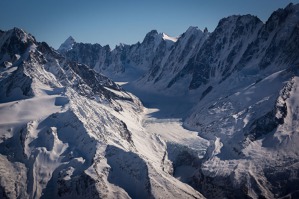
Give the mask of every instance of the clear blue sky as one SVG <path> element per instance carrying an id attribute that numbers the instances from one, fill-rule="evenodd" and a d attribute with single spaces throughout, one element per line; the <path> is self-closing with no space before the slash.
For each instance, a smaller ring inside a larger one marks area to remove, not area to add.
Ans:
<path id="1" fill-rule="evenodd" d="M 299 0 L 163 0 L 87 0 L 89 1 L 78 0 L 0 0 L 0 30 L 6 30 L 16 27 L 21 28 L 34 35 L 38 41 L 45 41 L 54 48 L 58 48 L 63 41 L 70 35 L 74 37 L 76 41 L 80 42 L 97 43 L 104 45 L 108 44 L 113 48 L 120 43 L 132 44 L 138 41 L 142 41 L 146 33 L 153 29 L 166 33 L 172 36 L 177 36 L 183 33 L 190 26 L 197 26 L 201 29 L 208 27 L 209 31 L 213 31 L 221 18 L 236 14 L 250 14 L 258 16 L 262 21 L 266 21 L 273 11 L 286 6 L 291 2 L 299 4 Z"/>

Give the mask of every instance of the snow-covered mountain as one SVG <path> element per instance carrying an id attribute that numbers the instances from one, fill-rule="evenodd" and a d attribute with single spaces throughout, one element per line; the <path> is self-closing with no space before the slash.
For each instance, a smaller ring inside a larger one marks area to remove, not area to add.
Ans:
<path id="1" fill-rule="evenodd" d="M 297 108 L 299 100 L 297 95 L 299 60 L 298 40 L 299 36 L 299 5 L 289 5 L 284 9 L 280 9 L 274 12 L 265 24 L 251 17 L 243 16 L 242 23 L 246 22 L 241 29 L 224 28 L 227 30 L 234 30 L 238 32 L 236 41 L 230 37 L 226 37 L 227 42 L 220 49 L 229 48 L 222 53 L 214 55 L 209 58 L 201 51 L 190 61 L 192 79 L 189 88 L 196 89 L 200 96 L 199 101 L 185 121 L 185 125 L 191 129 L 198 131 L 200 136 L 210 140 L 210 146 L 207 151 L 206 160 L 194 176 L 192 184 L 197 187 L 200 192 L 209 197 L 225 197 L 231 193 L 233 198 L 244 197 L 258 198 L 262 196 L 266 198 L 274 198 L 287 197 L 294 198 L 298 197 L 299 181 L 299 157 L 297 153 L 298 149 L 298 112 Z M 221 21 L 215 31 L 210 35 L 209 40 L 217 30 L 224 25 L 227 20 L 235 20 L 235 15 Z M 198 182 L 208 185 L 201 187 L 197 186 Z M 252 30 L 252 34 L 247 35 L 248 30 Z M 219 190 L 215 193 L 215 186 Z M 237 50 L 229 50 L 230 47 Z"/>
<path id="2" fill-rule="evenodd" d="M 248 15 L 242 16 L 232 16 L 222 19 L 214 31 L 210 33 L 206 30 L 203 32 L 197 28 L 191 27 L 183 34 L 179 38 L 171 39 L 164 33 L 159 33 L 155 30 L 148 33 L 143 42 L 132 45 L 123 45 L 117 46 L 112 52 L 109 46 L 102 47 L 97 44 L 87 44 L 79 43 L 66 53 L 62 52 L 68 59 L 89 65 L 97 71 L 101 72 L 118 81 L 124 79 L 137 80 L 135 84 L 145 86 L 153 90 L 165 93 L 173 94 L 173 91 L 184 93 L 186 86 L 191 90 L 199 90 L 199 92 L 204 92 L 203 88 L 210 90 L 212 84 L 219 83 L 223 81 L 235 71 L 239 71 L 247 66 L 258 65 L 259 69 L 265 69 L 270 70 L 267 66 L 275 64 L 273 72 L 277 67 L 284 68 L 286 63 L 296 62 L 296 55 L 297 49 L 296 45 L 297 35 L 296 30 L 298 17 L 296 14 L 297 5 L 290 4 L 287 8 L 275 11 L 265 24 L 255 16 Z M 253 69 L 248 69 L 247 73 L 254 73 Z"/>
<path id="3" fill-rule="evenodd" d="M 170 49 L 166 56 L 162 58 L 153 60 L 152 65 L 149 70 L 144 76 L 137 80 L 138 84 L 142 84 L 152 90 L 164 90 L 168 88 L 169 83 L 173 78 L 177 76 L 182 69 L 195 54 L 201 48 L 203 44 L 209 36 L 209 32 L 203 32 L 196 27 L 189 27 L 185 33 L 181 35 L 174 45 L 172 49 Z M 182 85 L 175 88 L 175 92 L 182 91 L 186 90 L 186 86 Z M 160 57 L 161 54 L 157 53 L 157 57 Z"/>
<path id="4" fill-rule="evenodd" d="M 111 59 L 103 64 L 88 64 L 96 70 L 103 72 L 116 81 L 130 80 L 125 88 L 140 96 L 142 101 L 147 101 L 149 95 L 158 96 L 155 100 L 163 100 L 167 95 L 180 101 L 184 95 L 186 102 L 192 102 L 193 108 L 184 110 L 184 126 L 197 132 L 200 137 L 207 139 L 210 143 L 203 159 L 194 158 L 192 162 L 186 164 L 194 169 L 190 178 L 182 180 L 209 198 L 270 198 L 297 197 L 299 188 L 298 183 L 299 159 L 297 151 L 298 133 L 298 98 L 297 93 L 299 58 L 299 5 L 289 4 L 286 8 L 275 11 L 265 23 L 254 16 L 248 15 L 241 16 L 236 15 L 221 19 L 214 32 L 202 31 L 192 26 L 176 40 L 169 39 L 173 42 L 166 43 L 165 35 L 152 31 L 147 34 L 143 42 L 132 45 L 121 45 L 112 50 L 106 52 Z M 173 169 L 187 174 L 190 168 L 185 170 L 172 160 Z M 96 63 L 103 63 L 99 57 Z M 66 53 L 67 59 L 73 59 Z M 201 162 L 194 165 L 194 161 Z"/>
<path id="5" fill-rule="evenodd" d="M 65 55 L 68 60 L 76 61 L 91 66 L 95 71 L 100 72 L 113 78 L 111 79 L 133 80 L 137 79 L 145 73 L 153 63 L 153 61 L 157 62 L 161 61 L 160 59 L 167 56 L 170 50 L 173 46 L 177 38 L 171 37 L 163 33 L 159 33 L 155 30 L 151 30 L 145 37 L 143 41 L 133 45 L 129 45 L 121 44 L 117 46 L 113 50 L 108 46 L 103 47 L 99 44 L 94 44 L 74 43 L 69 51 L 64 51 L 65 47 L 65 43 L 69 43 L 67 39 L 61 46 L 58 50 L 61 53 Z"/>
<path id="6" fill-rule="evenodd" d="M 37 42 L 34 37 L 20 29 L 15 28 L 8 31 L 1 31 L 0 36 L 0 132 L 1 136 L 0 145 L 0 192 L 1 198 L 159 198 L 203 198 L 201 194 L 188 185 L 181 182 L 170 174 L 172 167 L 166 153 L 166 143 L 153 133 L 147 133 L 142 125 L 144 109 L 139 100 L 106 77 L 96 72 L 86 65 L 68 61 L 45 43 Z M 191 135 L 197 140 L 197 135 Z"/>
<path id="7" fill-rule="evenodd" d="M 0 32 L 0 193 L 3 198 L 202 198 L 297 198 L 299 191 L 299 129 L 299 95 L 299 5 L 290 4 L 286 8 L 275 11 L 265 23 L 251 15 L 240 16 L 236 15 L 222 19 L 212 33 L 192 27 L 178 37 L 172 37 L 154 30 L 149 32 L 141 43 L 130 45 L 121 44 L 112 50 L 106 45 L 77 43 L 71 36 L 56 51 L 43 42 L 37 42 L 33 36 L 17 28 Z M 136 97 L 108 78 L 128 82 L 124 87 L 141 99 Z"/>

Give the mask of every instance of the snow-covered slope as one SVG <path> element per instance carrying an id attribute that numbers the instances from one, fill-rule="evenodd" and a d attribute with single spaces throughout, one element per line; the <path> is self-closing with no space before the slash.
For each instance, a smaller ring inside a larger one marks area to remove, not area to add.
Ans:
<path id="1" fill-rule="evenodd" d="M 166 34 L 167 33 L 162 33 L 163 37 L 161 37 L 165 40 L 169 40 L 173 42 L 175 42 L 179 39 L 176 37 L 172 37 Z"/>
<path id="2" fill-rule="evenodd" d="M 298 75 L 298 66 L 274 73 L 251 84 L 244 77 L 234 76 L 235 81 L 231 78 L 224 82 L 200 101 L 193 110 L 191 115 L 186 119 L 185 124 L 188 128 L 198 131 L 200 136 L 210 140 L 210 146 L 207 151 L 206 160 L 198 171 L 198 174 L 194 176 L 195 181 L 194 186 L 198 181 L 208 185 L 201 187 L 197 187 L 206 197 L 226 197 L 234 192 L 234 198 L 249 196 L 253 198 L 257 198 L 261 196 L 268 198 L 278 198 L 291 193 L 295 195 L 298 190 L 299 186 L 290 186 L 290 184 L 298 184 L 298 174 L 299 168 L 296 162 L 299 160 L 298 154 L 294 153 L 299 148 L 294 144 L 299 141 L 297 136 L 298 130 L 297 117 L 298 111 L 294 111 L 294 104 L 288 100 L 298 101 L 295 93 Z M 232 88 L 232 84 L 238 84 L 238 88 Z M 291 178 L 290 173 L 294 173 Z M 203 180 L 203 175 L 206 180 L 208 181 Z M 284 164 L 284 168 L 280 167 Z"/>
<path id="3" fill-rule="evenodd" d="M 107 45 L 75 43 L 73 39 L 68 39 L 58 53 L 46 44 L 37 42 L 34 37 L 17 28 L 9 31 L 0 31 L 0 178 L 0 195 L 6 198 L 218 198 L 297 198 L 299 191 L 298 119 L 299 59 L 299 5 L 290 4 L 286 8 L 275 11 L 265 24 L 252 15 L 229 17 L 222 19 L 212 34 L 192 26 L 176 40 L 154 30 L 148 33 L 143 41 L 134 45 L 120 45 L 112 50 Z M 102 72 L 119 81 L 130 81 L 124 87 L 139 97 L 147 108 L 143 107 L 138 99 L 108 78 L 94 71 Z"/>
<path id="4" fill-rule="evenodd" d="M 183 115 L 185 119 L 184 126 L 197 132 L 200 137 L 209 140 L 209 145 L 203 159 L 199 158 L 185 160 L 188 166 L 195 165 L 187 181 L 185 177 L 179 178 L 209 198 L 269 198 L 298 197 L 298 162 L 299 158 L 297 151 L 298 133 L 297 86 L 298 82 L 299 50 L 299 5 L 289 4 L 286 8 L 275 11 L 265 23 L 254 16 L 248 15 L 241 16 L 235 15 L 222 19 L 214 31 L 210 33 L 191 27 L 172 44 L 168 48 L 166 43 L 155 44 L 168 37 L 155 31 L 150 32 L 142 43 L 130 46 L 120 46 L 115 52 L 119 58 L 113 59 L 106 65 L 98 65 L 98 67 L 122 66 L 118 73 L 128 77 L 125 71 L 132 68 L 141 70 L 134 74 L 134 78 L 122 78 L 111 71 L 108 75 L 118 81 L 130 80 L 125 87 L 137 95 L 145 102 L 150 99 L 160 104 L 166 102 L 165 109 L 169 111 L 175 103 L 171 102 L 174 98 L 183 105 L 172 108 L 178 111 L 186 108 Z M 159 125 L 157 121 L 146 120 L 145 125 L 149 132 L 154 132 L 178 125 L 169 113 Z M 174 171 L 177 166 L 176 160 L 169 155 Z M 192 101 L 193 109 L 185 105 Z M 165 139 L 170 139 L 163 134 L 157 133 Z M 181 100 L 184 95 L 186 103 Z M 175 150 L 169 150 L 175 154 Z M 177 168 L 182 169 L 181 164 Z"/>
<path id="5" fill-rule="evenodd" d="M 298 81 L 298 41 L 299 5 L 290 5 L 285 8 L 274 12 L 266 23 L 258 28 L 256 38 L 247 37 L 251 41 L 246 50 L 239 50 L 233 60 L 239 59 L 239 61 L 233 61 L 229 69 L 224 70 L 225 74 L 221 74 L 221 67 L 213 71 L 213 66 L 220 66 L 230 60 L 228 57 L 218 64 L 209 63 L 211 71 L 205 77 L 201 67 L 193 67 L 199 72 L 191 73 L 193 77 L 190 86 L 194 85 L 200 95 L 199 101 L 193 109 L 191 115 L 185 120 L 185 126 L 193 130 L 198 131 L 200 136 L 211 141 L 206 154 L 206 159 L 194 177 L 194 182 L 189 183 L 206 196 L 211 198 L 218 197 L 226 197 L 241 198 L 246 197 L 257 198 L 261 197 L 270 198 L 290 197 L 297 198 L 299 188 L 298 184 L 299 158 L 297 152 L 298 132 L 297 113 L 294 109 L 298 100 L 296 92 Z M 199 57 L 193 58 L 200 63 L 203 61 L 203 53 Z M 203 185 L 198 187 L 199 182 Z"/>
<path id="6" fill-rule="evenodd" d="M 181 182 L 169 173 L 172 167 L 165 155 L 166 143 L 152 132 L 147 132 L 143 127 L 143 108 L 139 100 L 106 77 L 96 72 L 85 65 L 68 61 L 45 43 L 39 43 L 31 36 L 22 30 L 16 28 L 7 32 L 1 31 L 0 78 L 0 137 L 0 195 L 4 198 L 159 198 L 203 198 L 201 194 L 188 185 Z"/>
<path id="7" fill-rule="evenodd" d="M 163 33 L 159 33 L 154 29 L 147 34 L 142 42 L 130 46 L 130 45 L 121 44 L 115 47 L 112 51 L 109 46 L 102 46 L 98 44 L 94 44 L 74 43 L 70 49 L 66 51 L 60 47 L 58 50 L 60 53 L 64 54 L 67 59 L 70 60 L 89 65 L 96 71 L 100 72 L 113 78 L 113 79 L 132 80 L 138 79 L 142 75 L 147 71 L 152 64 L 153 60 L 157 59 L 157 57 L 164 57 L 171 48 L 175 42 L 177 38 L 170 37 Z M 61 45 L 65 47 L 65 43 L 69 44 L 69 38 Z"/>

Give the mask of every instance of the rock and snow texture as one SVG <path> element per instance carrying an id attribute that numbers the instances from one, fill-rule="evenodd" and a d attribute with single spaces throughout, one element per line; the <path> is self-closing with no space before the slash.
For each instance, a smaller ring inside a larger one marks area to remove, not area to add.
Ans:
<path id="1" fill-rule="evenodd" d="M 63 53 L 68 59 L 89 65 L 95 70 L 104 74 L 118 81 L 129 81 L 134 84 L 142 86 L 152 90 L 170 94 L 178 91 L 184 95 L 187 86 L 191 93 L 196 92 L 205 94 L 211 91 L 214 84 L 220 83 L 227 79 L 233 73 L 242 71 L 248 75 L 253 75 L 261 71 L 269 74 L 292 64 L 298 63 L 298 20 L 298 5 L 290 5 L 285 8 L 275 11 L 265 23 L 256 17 L 251 15 L 236 15 L 225 18 L 221 20 L 215 30 L 211 33 L 205 30 L 203 32 L 196 27 L 190 27 L 186 32 L 175 39 L 172 39 L 163 33 L 159 33 L 155 30 L 149 32 L 145 37 L 143 42 L 132 45 L 119 45 L 115 49 L 111 50 L 109 46 L 102 47 L 98 44 L 89 44 L 75 43 L 72 49 Z"/>
<path id="2" fill-rule="evenodd" d="M 275 11 L 265 24 L 253 16 L 233 16 L 222 19 L 213 33 L 192 27 L 176 39 L 154 30 L 148 33 L 143 41 L 134 45 L 120 45 L 112 50 L 106 45 L 77 43 L 70 37 L 57 52 L 46 44 L 37 42 L 33 36 L 17 28 L 9 31 L 0 31 L 0 195 L 4 198 L 210 198 L 297 198 L 299 191 L 299 131 L 299 100 L 298 96 L 299 82 L 299 5 L 291 5 Z M 140 97 L 146 109 L 137 98 L 109 79 L 97 72 L 101 72 L 116 80 L 129 82 L 123 87 Z"/>
<path id="3" fill-rule="evenodd" d="M 219 46 L 220 54 L 212 48 L 209 52 L 214 56 L 209 58 L 203 53 L 204 48 L 192 59 L 186 67 L 192 66 L 182 74 L 192 76 L 189 88 L 199 93 L 199 101 L 185 121 L 186 126 L 198 132 L 201 137 L 211 141 L 204 161 L 194 178 L 193 186 L 207 197 L 216 198 L 230 197 L 237 198 L 249 197 L 253 198 L 266 197 L 264 198 L 298 197 L 299 166 L 298 146 L 294 143 L 298 142 L 298 125 L 297 120 L 299 112 L 294 110 L 298 101 L 296 90 L 299 72 L 298 43 L 299 5 L 289 5 L 285 9 L 281 9 L 273 13 L 267 22 L 263 24 L 258 20 L 248 16 L 234 16 L 221 20 L 218 27 L 209 37 L 207 41 L 221 28 L 225 31 L 239 32 L 234 40 L 234 32 L 228 37 L 215 36 L 215 39 L 221 39 L 223 43 Z M 230 24 L 239 24 L 236 29 L 226 28 L 226 21 L 237 21 Z M 253 33 L 245 39 L 248 30 Z M 199 182 L 204 186 L 198 187 Z"/>
<path id="4" fill-rule="evenodd" d="M 86 65 L 68 61 L 45 43 L 40 43 L 22 30 L 16 28 L 10 31 L 1 32 L 0 77 L 0 138 L 0 194 L 2 198 L 160 198 L 204 198 L 201 194 L 190 186 L 176 179 L 171 173 L 172 167 L 171 163 L 165 155 L 167 146 L 165 141 L 161 140 L 157 134 L 147 132 L 143 125 L 143 107 L 138 99 L 107 78 L 91 69 Z"/>
<path id="5" fill-rule="evenodd" d="M 289 4 L 286 8 L 275 11 L 265 23 L 254 16 L 248 15 L 241 16 L 236 15 L 221 19 L 214 32 L 202 31 L 195 27 L 191 27 L 176 40 L 171 39 L 166 35 L 152 31 L 147 34 L 143 42 L 132 45 L 121 45 L 111 51 L 110 48 L 93 52 L 100 56 L 86 63 L 96 70 L 104 73 L 118 81 L 130 81 L 125 87 L 137 95 L 140 90 L 145 92 L 139 96 L 144 103 L 151 98 L 161 104 L 164 99 L 163 94 L 180 99 L 185 96 L 186 101 L 192 101 L 193 108 L 187 107 L 183 115 L 184 121 L 183 125 L 189 129 L 198 132 L 198 136 L 210 141 L 202 158 L 184 160 L 187 164 L 177 164 L 175 159 L 183 155 L 178 155 L 170 137 L 166 136 L 163 132 L 171 126 L 179 125 L 178 121 L 175 116 L 168 113 L 167 117 L 159 120 L 148 118 L 144 124 L 149 132 L 154 132 L 163 140 L 169 140 L 167 146 L 173 154 L 177 154 L 176 158 L 167 154 L 168 159 L 173 167 L 168 168 L 171 173 L 183 182 L 188 184 L 209 198 L 265 198 L 298 197 L 299 161 L 297 142 L 298 142 L 298 119 L 297 94 L 299 58 L 299 5 Z M 74 54 L 75 48 L 64 54 L 68 59 L 73 60 L 72 55 L 80 58 L 80 54 Z M 173 103 L 169 103 L 164 106 L 165 110 L 171 110 Z M 186 174 L 181 177 L 174 172 L 178 165 L 177 172 Z M 91 49 L 85 44 L 81 44 L 81 49 L 86 48 Z M 194 157 L 191 151 L 187 157 Z M 174 135 L 174 139 L 181 140 L 180 138 Z M 172 109 L 182 110 L 177 106 Z M 184 172 L 179 172 L 184 168 Z"/>
<path id="6" fill-rule="evenodd" d="M 169 51 L 171 50 L 176 42 L 177 38 L 171 37 L 163 33 L 159 33 L 155 30 L 151 30 L 145 37 L 143 41 L 133 45 L 129 45 L 121 44 L 115 47 L 112 51 L 109 46 L 102 46 L 99 44 L 94 44 L 74 43 L 71 50 L 65 51 L 58 49 L 58 51 L 65 55 L 67 59 L 81 63 L 86 64 L 90 66 L 96 71 L 112 77 L 115 79 L 125 81 L 131 81 L 137 79 L 147 71 L 152 64 L 153 60 L 156 60 L 157 64 L 161 61 L 162 58 L 168 56 Z"/>

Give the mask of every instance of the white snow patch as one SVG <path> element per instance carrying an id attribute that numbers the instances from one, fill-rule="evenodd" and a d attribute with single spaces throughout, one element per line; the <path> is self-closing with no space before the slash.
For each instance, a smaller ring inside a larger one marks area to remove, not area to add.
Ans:
<path id="1" fill-rule="evenodd" d="M 26 123 L 32 120 L 40 119 L 41 120 L 49 115 L 53 113 L 58 112 L 62 109 L 60 108 L 68 101 L 62 102 L 64 101 L 64 97 L 57 95 L 53 95 L 51 96 L 44 96 L 32 98 L 24 100 L 17 101 L 5 103 L 1 103 L 0 106 L 1 117 L 0 118 L 0 126 L 10 124 L 15 124 Z"/>
<path id="2" fill-rule="evenodd" d="M 177 42 L 178 38 L 179 37 L 172 37 L 164 33 L 162 33 L 163 35 L 162 39 L 163 38 L 165 40 L 169 40 L 173 42 Z"/>

